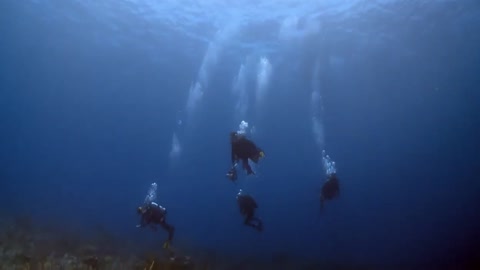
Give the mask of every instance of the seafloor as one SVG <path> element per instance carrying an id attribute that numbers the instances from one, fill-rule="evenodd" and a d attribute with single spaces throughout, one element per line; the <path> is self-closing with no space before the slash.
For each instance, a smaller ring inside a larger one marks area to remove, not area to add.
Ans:
<path id="1" fill-rule="evenodd" d="M 407 266 L 384 266 L 362 265 L 346 262 L 330 262 L 305 260 L 290 257 L 285 253 L 272 255 L 268 257 L 250 257 L 238 258 L 190 247 L 175 248 L 175 252 L 169 252 L 163 249 L 156 247 L 149 249 L 139 249 L 135 244 L 119 239 L 103 228 L 99 227 L 90 232 L 88 236 L 78 230 L 66 228 L 60 225 L 43 226 L 33 222 L 29 217 L 19 217 L 15 218 L 0 218 L 0 270 L 20 269 L 57 270 L 83 269 L 142 270 L 178 269 L 187 270 L 250 270 L 265 269 L 270 270 L 363 269 L 414 269 Z M 423 268 L 413 267 L 417 269 L 429 269 Z"/>
<path id="2" fill-rule="evenodd" d="M 310 262 L 288 258 L 287 254 L 277 254 L 267 258 L 231 258 L 217 254 L 187 247 L 173 253 L 160 249 L 156 250 L 142 251 L 135 249 L 129 249 L 128 244 L 114 237 L 101 227 L 97 229 L 87 237 L 76 230 L 69 230 L 59 225 L 53 226 L 44 226 L 36 224 L 28 217 L 18 217 L 16 218 L 0 218 L 0 270 L 21 269 L 36 269 L 41 270 L 60 269 L 64 270 L 75 269 L 105 269 L 120 270 L 124 269 L 141 270 L 179 269 L 188 270 L 199 269 L 203 270 L 226 269 L 236 270 L 257 269 L 287 270 L 294 269 L 370 269 L 369 267 L 340 263 Z"/>

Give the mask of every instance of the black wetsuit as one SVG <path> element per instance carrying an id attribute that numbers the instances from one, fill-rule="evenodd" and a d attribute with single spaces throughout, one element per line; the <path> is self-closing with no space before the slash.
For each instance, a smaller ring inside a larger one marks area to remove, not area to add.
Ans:
<path id="1" fill-rule="evenodd" d="M 331 200 L 338 196 L 339 194 L 339 182 L 337 177 L 335 173 L 329 176 L 329 177 L 322 187 L 321 192 L 321 208 L 323 208 L 324 201 L 327 200 Z"/>
<path id="2" fill-rule="evenodd" d="M 264 230 L 263 229 L 263 225 L 262 222 L 259 218 L 255 217 L 254 216 L 255 211 L 258 207 L 257 203 L 255 201 L 250 195 L 238 195 L 237 197 L 237 201 L 242 215 L 245 216 L 244 224 L 255 228 L 260 231 Z"/>
<path id="3" fill-rule="evenodd" d="M 234 165 L 238 160 L 242 160 L 243 168 L 246 170 L 248 175 L 254 174 L 252 169 L 248 162 L 248 159 L 252 160 L 255 163 L 257 163 L 260 157 L 260 152 L 263 151 L 254 144 L 251 140 L 247 139 L 243 136 L 238 134 L 234 135 L 232 133 L 231 138 L 231 157 L 232 165 Z"/>
<path id="4" fill-rule="evenodd" d="M 166 209 L 153 202 L 146 206 L 146 211 L 142 214 L 140 223 L 140 227 L 144 227 L 149 224 L 155 231 L 156 229 L 155 225 L 158 224 L 169 233 L 168 240 L 170 243 L 173 239 L 175 227 L 169 224 L 165 221 L 167 212 Z"/>

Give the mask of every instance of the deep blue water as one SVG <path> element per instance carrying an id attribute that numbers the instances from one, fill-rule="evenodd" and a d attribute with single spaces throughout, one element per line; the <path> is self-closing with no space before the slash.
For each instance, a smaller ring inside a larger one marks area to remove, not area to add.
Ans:
<path id="1" fill-rule="evenodd" d="M 152 181 L 158 184 L 158 202 L 169 210 L 168 220 L 177 227 L 175 241 L 228 254 L 268 256 L 277 252 L 320 259 L 391 265 L 464 264 L 479 257 L 480 133 L 480 2 L 476 1 L 357 1 L 258 1 L 257 5 L 244 0 L 231 5 L 215 0 L 203 1 L 12 1 L 0 2 L 0 199 L 3 215 L 31 215 L 34 220 L 65 226 L 89 227 L 102 226 L 139 246 L 156 245 L 165 235 L 135 228 L 138 218 L 134 209 L 141 204 Z M 230 164 L 229 132 L 238 129 L 241 119 L 249 123 L 249 136 L 267 152 L 257 168 L 257 177 L 247 177 L 242 172 L 236 185 L 224 178 Z M 326 204 L 325 213 L 319 214 L 318 191 L 325 179 L 320 151 L 325 150 L 335 162 L 341 183 L 341 197 Z M 261 234 L 244 226 L 234 198 L 240 187 L 255 197 L 266 229 Z M 174 135 L 178 138 L 180 152 L 170 155 Z M 195 84 L 201 86 L 201 98 L 196 99 Z M 324 136 L 314 132 L 313 117 Z M 322 97 L 312 100 L 312 92 Z"/>

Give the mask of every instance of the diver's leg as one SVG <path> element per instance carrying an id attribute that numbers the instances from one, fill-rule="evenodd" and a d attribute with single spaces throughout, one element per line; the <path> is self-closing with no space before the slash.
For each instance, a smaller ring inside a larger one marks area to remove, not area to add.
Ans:
<path id="1" fill-rule="evenodd" d="M 252 212 L 246 209 L 245 210 L 244 208 L 243 213 L 245 216 L 244 224 L 246 225 L 250 225 L 251 218 L 253 217 L 253 214 L 251 213 Z"/>
<path id="2" fill-rule="evenodd" d="M 252 216 L 251 221 L 256 223 L 255 224 L 256 229 L 258 229 L 260 231 L 264 230 L 263 229 L 263 223 L 261 219 L 257 217 L 253 217 Z"/>
<path id="3" fill-rule="evenodd" d="M 246 225 L 254 228 L 258 230 L 261 230 L 258 222 L 259 222 L 257 217 L 256 219 L 253 215 L 253 211 L 249 211 L 247 215 L 246 216 L 244 223 Z"/>
<path id="4" fill-rule="evenodd" d="M 169 224 L 164 221 L 164 222 L 161 223 L 162 228 L 163 228 L 167 231 L 169 235 L 168 236 L 168 240 L 170 243 L 173 239 L 175 229 L 174 226 L 173 226 Z"/>
<path id="5" fill-rule="evenodd" d="M 247 175 L 255 174 L 252 169 L 248 161 L 248 159 L 244 159 L 242 160 L 243 168 L 247 171 Z"/>
<path id="6" fill-rule="evenodd" d="M 253 226 L 256 230 L 261 231 L 262 229 L 261 223 L 260 220 L 259 220 L 256 218 L 252 218 L 251 222 L 252 224 L 252 228 Z"/>
<path id="7" fill-rule="evenodd" d="M 253 212 L 250 210 L 245 210 L 245 217 L 244 224 L 250 226 L 254 226 L 254 224 L 252 224 Z"/>

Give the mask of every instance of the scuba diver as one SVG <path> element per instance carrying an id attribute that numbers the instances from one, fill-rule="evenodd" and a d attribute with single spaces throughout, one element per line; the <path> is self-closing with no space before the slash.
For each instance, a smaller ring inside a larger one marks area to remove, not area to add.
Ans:
<path id="1" fill-rule="evenodd" d="M 265 156 L 263 150 L 257 147 L 255 143 L 245 137 L 245 135 L 234 132 L 230 132 L 231 154 L 231 158 L 232 166 L 226 175 L 230 180 L 234 181 L 237 179 L 236 166 L 241 159 L 243 167 L 246 171 L 248 175 L 255 174 L 248 162 L 249 159 L 256 163 Z"/>
<path id="2" fill-rule="evenodd" d="M 258 206 L 256 202 L 253 198 L 252 196 L 242 194 L 242 189 L 240 189 L 236 197 L 240 210 L 241 214 L 245 217 L 244 224 L 248 226 L 250 226 L 256 229 L 261 232 L 262 230 L 263 232 L 263 224 L 261 220 L 257 217 L 254 217 L 254 213 Z"/>
<path id="3" fill-rule="evenodd" d="M 336 177 L 336 173 L 331 173 L 328 177 L 326 181 L 323 185 L 321 189 L 320 198 L 320 205 L 322 211 L 323 209 L 325 200 L 331 200 L 339 196 L 339 181 L 337 175 Z"/>
<path id="4" fill-rule="evenodd" d="M 154 202 L 149 202 L 147 205 L 141 206 L 137 208 L 137 213 L 141 216 L 141 220 L 139 225 L 137 225 L 137 228 L 144 227 L 148 225 L 155 231 L 158 229 L 155 225 L 159 225 L 168 232 L 168 239 L 164 243 L 163 248 L 169 249 L 171 242 L 172 242 L 175 229 L 174 226 L 170 225 L 165 221 L 167 212 L 165 208 L 161 206 Z"/>

